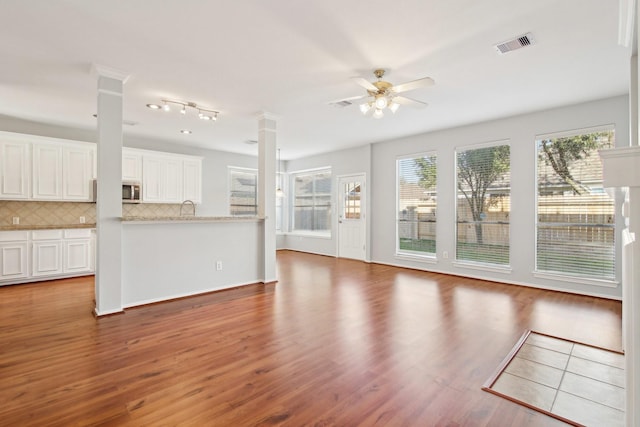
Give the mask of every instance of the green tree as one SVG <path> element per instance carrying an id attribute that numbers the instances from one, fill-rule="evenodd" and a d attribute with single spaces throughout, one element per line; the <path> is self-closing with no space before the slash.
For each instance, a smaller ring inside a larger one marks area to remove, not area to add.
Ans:
<path id="1" fill-rule="evenodd" d="M 417 169 L 417 174 L 419 177 L 419 184 L 426 190 L 432 190 L 435 188 L 437 179 L 436 158 L 435 156 L 424 156 L 413 160 Z"/>
<path id="2" fill-rule="evenodd" d="M 575 194 L 586 194 L 589 190 L 585 186 L 574 178 L 571 172 L 571 167 L 576 161 L 585 159 L 591 155 L 597 148 L 600 148 L 603 138 L 610 140 L 611 134 L 610 132 L 593 133 L 552 139 L 547 139 L 539 141 L 540 146 L 542 150 L 540 154 L 540 159 L 553 168 L 557 175 L 567 184 L 571 187 Z"/>
<path id="3" fill-rule="evenodd" d="M 476 240 L 479 245 L 483 243 L 482 219 L 487 205 L 488 188 L 510 169 L 510 147 L 506 145 L 499 146 L 468 150 L 459 152 L 457 157 L 458 175 L 457 185 L 458 189 L 464 196 L 469 206 L 475 225 Z"/>

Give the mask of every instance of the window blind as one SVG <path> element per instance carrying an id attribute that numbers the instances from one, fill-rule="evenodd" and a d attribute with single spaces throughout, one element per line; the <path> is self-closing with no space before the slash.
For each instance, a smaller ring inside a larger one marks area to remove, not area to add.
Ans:
<path id="1" fill-rule="evenodd" d="M 293 174 L 293 231 L 331 232 L 331 169 L 317 170 L 319 171 Z"/>
<path id="2" fill-rule="evenodd" d="M 538 165 L 536 266 L 537 271 L 611 280 L 615 278 L 615 202 L 604 190 L 602 183 L 602 166 L 597 150 L 614 147 L 614 128 L 579 131 L 569 135 L 565 133 L 559 136 L 549 135 L 537 138 Z"/>
<path id="3" fill-rule="evenodd" d="M 436 182 L 437 170 L 436 153 L 425 153 L 419 155 L 403 158 L 397 160 L 397 218 L 396 225 L 397 241 L 396 253 L 412 255 L 436 255 L 436 219 L 437 201 Z"/>
<path id="4" fill-rule="evenodd" d="M 241 215 L 257 215 L 257 170 L 234 168 L 229 168 L 230 204 L 230 215 L 234 216 Z"/>
<path id="5" fill-rule="evenodd" d="M 459 150 L 456 154 L 457 167 L 456 250 L 456 260 L 461 261 L 503 266 L 509 265 L 510 232 L 509 227 L 510 201 L 510 145 L 495 145 Z"/>

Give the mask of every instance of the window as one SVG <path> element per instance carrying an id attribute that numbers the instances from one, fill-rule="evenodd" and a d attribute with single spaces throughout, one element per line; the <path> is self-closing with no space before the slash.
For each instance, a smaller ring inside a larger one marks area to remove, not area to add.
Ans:
<path id="1" fill-rule="evenodd" d="M 397 160 L 397 241 L 396 254 L 423 255 L 435 256 L 436 252 L 436 174 L 436 153 L 426 153 Z"/>
<path id="2" fill-rule="evenodd" d="M 459 150 L 456 155 L 457 163 L 457 223 L 456 260 L 461 261 L 503 266 L 509 265 L 509 225 L 510 203 L 510 145 L 493 145 L 484 147 Z"/>
<path id="3" fill-rule="evenodd" d="M 284 220 L 283 213 L 285 201 L 286 194 L 284 192 L 285 175 L 281 173 L 276 173 L 276 189 L 280 189 L 283 193 L 281 194 L 276 193 L 275 204 L 276 202 L 275 214 L 275 218 L 276 232 L 281 233 L 284 231 Z"/>
<path id="4" fill-rule="evenodd" d="M 606 127 L 538 137 L 536 142 L 538 163 L 537 172 L 537 226 L 536 271 L 547 272 L 607 280 L 615 279 L 615 229 L 614 200 L 604 191 L 602 183 L 602 166 L 597 150 L 614 146 L 614 127 Z"/>
<path id="5" fill-rule="evenodd" d="M 253 169 L 249 169 L 229 167 L 230 207 L 230 215 L 234 216 L 241 215 L 257 215 L 257 171 Z"/>
<path id="6" fill-rule="evenodd" d="M 331 230 L 331 169 L 323 169 L 310 172 L 305 172 L 297 173 L 292 175 L 293 190 L 293 231 L 312 232 L 320 234 L 329 235 Z"/>

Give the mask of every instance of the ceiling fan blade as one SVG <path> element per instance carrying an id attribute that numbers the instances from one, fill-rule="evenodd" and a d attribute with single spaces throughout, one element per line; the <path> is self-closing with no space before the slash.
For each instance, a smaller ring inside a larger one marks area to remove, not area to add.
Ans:
<path id="1" fill-rule="evenodd" d="M 411 107 L 424 108 L 428 106 L 428 104 L 421 101 L 420 101 L 402 96 L 397 96 L 393 98 L 393 102 L 396 102 L 397 104 L 410 106 Z"/>
<path id="2" fill-rule="evenodd" d="M 362 77 L 352 77 L 351 79 L 357 84 L 369 91 L 377 92 L 379 90 L 372 83 Z"/>
<path id="3" fill-rule="evenodd" d="M 420 79 L 401 84 L 393 86 L 391 89 L 394 93 L 400 93 L 420 88 L 431 86 L 435 84 L 435 82 L 431 77 L 426 77 Z"/>

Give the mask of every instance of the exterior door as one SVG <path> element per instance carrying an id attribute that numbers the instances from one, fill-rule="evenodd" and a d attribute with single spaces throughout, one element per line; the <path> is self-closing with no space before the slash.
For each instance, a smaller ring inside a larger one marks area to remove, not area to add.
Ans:
<path id="1" fill-rule="evenodd" d="M 365 200 L 365 184 L 366 176 L 363 174 L 339 177 L 338 182 L 339 207 L 338 218 L 338 256 L 344 258 L 350 258 L 360 260 L 365 260 L 366 256 L 366 232 L 365 209 L 366 205 Z"/>

